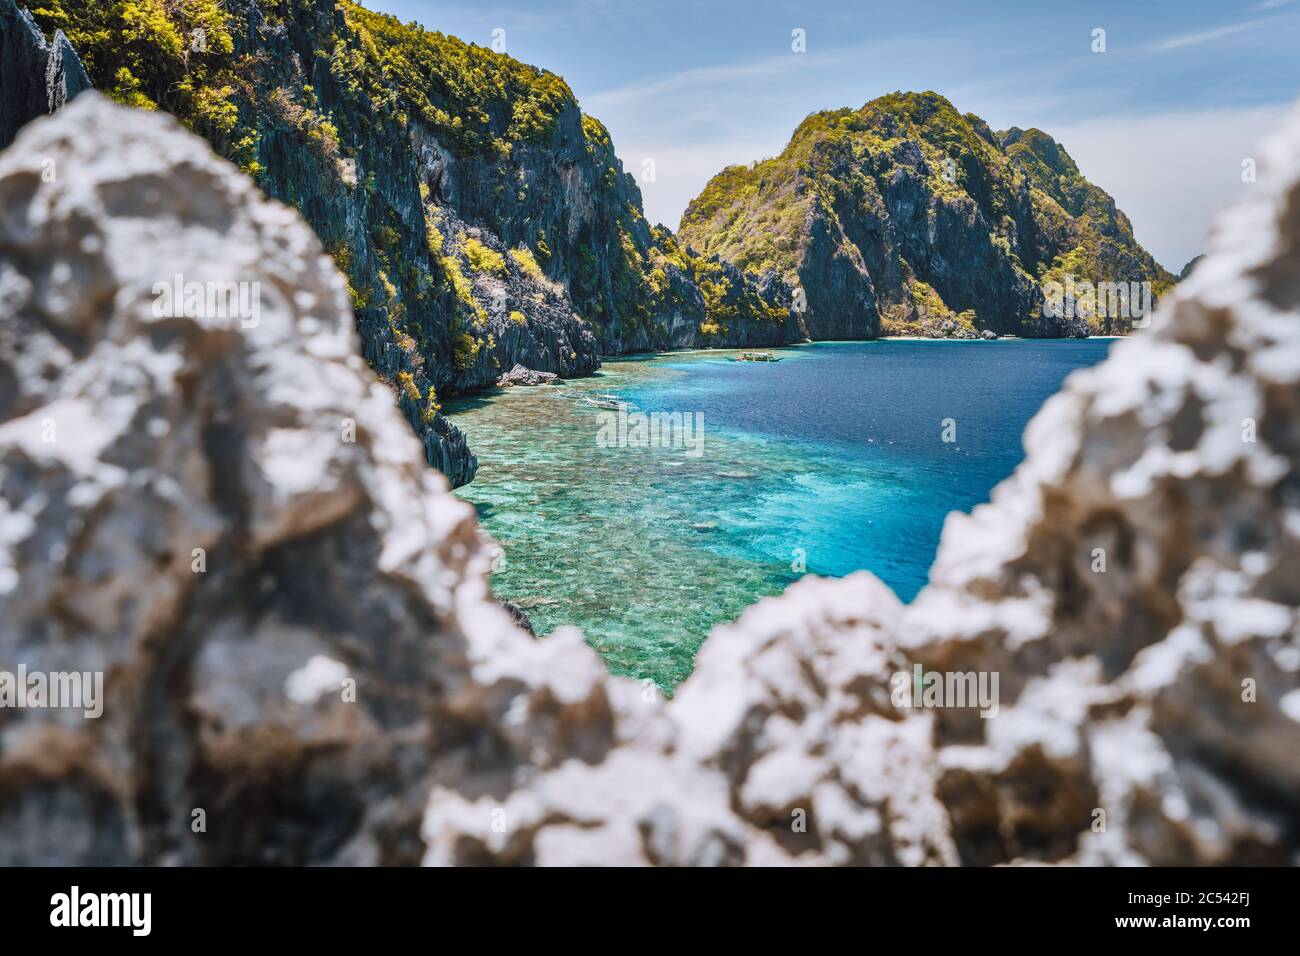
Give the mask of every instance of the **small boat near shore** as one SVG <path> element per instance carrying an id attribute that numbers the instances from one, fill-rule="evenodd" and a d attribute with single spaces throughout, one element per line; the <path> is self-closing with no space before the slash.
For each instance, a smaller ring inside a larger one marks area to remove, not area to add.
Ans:
<path id="1" fill-rule="evenodd" d="M 738 356 L 733 357 L 732 361 L 743 362 L 775 362 L 781 360 L 777 356 L 770 352 L 755 352 L 748 351 L 740 353 Z"/>
<path id="2" fill-rule="evenodd" d="M 591 395 L 584 395 L 577 400 L 577 404 L 581 406 L 610 410 L 630 409 L 636 406 L 617 395 L 610 393 L 600 393 Z"/>

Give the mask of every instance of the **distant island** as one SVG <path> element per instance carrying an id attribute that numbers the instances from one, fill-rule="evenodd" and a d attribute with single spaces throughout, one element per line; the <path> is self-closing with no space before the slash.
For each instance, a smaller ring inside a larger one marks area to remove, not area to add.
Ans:
<path id="1" fill-rule="evenodd" d="M 582 111 L 564 79 L 500 53 L 341 0 L 304 3 L 199 0 L 166 10 L 119 0 L 49 0 L 27 12 L 0 0 L 6 24 L 39 46 L 49 33 L 68 68 L 120 103 L 170 112 L 255 179 L 266 193 L 300 209 L 347 279 L 365 359 L 392 388 L 403 413 L 424 443 L 427 460 L 459 486 L 473 479 L 478 462 L 463 435 L 440 412 L 445 398 L 488 388 L 514 367 L 571 378 L 592 373 L 606 355 L 711 347 L 766 348 L 799 342 L 904 335 L 953 338 L 1124 334 L 1143 304 L 1152 303 L 1175 281 L 1134 239 L 1128 219 L 1050 136 L 1036 129 L 998 131 L 934 93 L 889 93 L 861 107 L 811 114 L 778 157 L 720 172 L 686 210 L 679 234 L 645 219 L 638 183 L 624 171 L 605 126 Z M 38 70 L 12 61 L 4 68 L 22 74 L 2 86 L 8 96 L 40 82 Z M 6 105 L 5 116 L 33 110 L 26 100 Z M 114 27 L 133 18 L 149 21 L 131 32 Z"/>
<path id="2" fill-rule="evenodd" d="M 928 92 L 884 95 L 860 108 L 816 113 L 803 121 L 779 157 L 719 172 L 684 213 L 679 236 L 692 247 L 736 263 L 749 273 L 774 274 L 807 296 L 806 326 L 812 339 L 871 338 L 881 334 L 968 338 L 986 334 L 1044 337 L 1124 334 L 1142 319 L 1128 289 L 1145 284 L 1149 301 L 1164 293 L 1175 281 L 1134 238 L 1129 220 L 1107 193 L 1087 180 L 1062 146 L 1038 129 L 995 132 L 976 115 L 959 113 L 945 97 Z M 1044 307 L 1044 288 L 1070 288 L 1086 282 L 1094 288 L 1093 301 Z M 1107 283 L 1124 287 L 1125 299 L 1112 309 L 1097 296 L 1094 287 Z"/>

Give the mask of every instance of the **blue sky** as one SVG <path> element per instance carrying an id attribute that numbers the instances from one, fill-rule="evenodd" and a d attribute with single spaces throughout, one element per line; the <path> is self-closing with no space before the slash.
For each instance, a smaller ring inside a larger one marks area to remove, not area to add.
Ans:
<path id="1" fill-rule="evenodd" d="M 607 124 L 626 169 L 640 176 L 645 159 L 654 159 L 655 180 L 641 182 L 648 218 L 676 228 L 683 209 L 714 173 L 729 163 L 748 162 L 778 153 L 799 121 L 811 111 L 859 105 L 891 90 L 936 90 L 997 128 L 1038 126 L 1060 139 L 1088 177 L 1112 193 L 1132 219 L 1138 239 L 1175 272 L 1202 248 L 1213 211 L 1251 187 L 1241 182 L 1241 164 L 1300 96 L 1300 0 L 1011 0 L 1004 2 L 701 0 L 520 0 L 437 3 L 430 0 L 367 0 L 369 6 L 485 46 L 503 29 L 508 54 L 565 76 L 584 109 Z M 796 28 L 806 32 L 806 53 L 793 53 L 791 35 Z M 1105 29 L 1106 52 L 1093 53 L 1093 30 Z"/>

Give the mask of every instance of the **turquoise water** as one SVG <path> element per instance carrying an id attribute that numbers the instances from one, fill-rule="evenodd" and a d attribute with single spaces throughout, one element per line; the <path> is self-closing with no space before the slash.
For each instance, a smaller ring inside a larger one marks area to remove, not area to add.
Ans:
<path id="1" fill-rule="evenodd" d="M 700 352 L 607 362 L 599 375 L 557 386 L 523 388 L 447 403 L 446 414 L 466 432 L 481 461 L 477 478 L 456 493 L 476 505 L 482 522 L 504 549 L 492 582 L 497 595 L 523 606 L 540 634 L 565 623 L 580 626 L 614 673 L 651 678 L 669 691 L 690 673 L 695 652 L 712 625 L 734 618 L 757 598 L 779 592 L 803 573 L 838 576 L 868 568 L 909 601 L 924 584 L 946 513 L 973 508 L 1021 461 L 1023 426 L 1073 369 L 1094 364 L 1106 355 L 1108 340 L 1056 341 L 824 343 L 775 351 L 782 361 L 770 364 L 730 362 L 735 352 Z M 641 411 L 703 414 L 702 446 L 601 447 L 601 428 L 614 415 L 576 401 L 594 393 L 615 393 Z"/>

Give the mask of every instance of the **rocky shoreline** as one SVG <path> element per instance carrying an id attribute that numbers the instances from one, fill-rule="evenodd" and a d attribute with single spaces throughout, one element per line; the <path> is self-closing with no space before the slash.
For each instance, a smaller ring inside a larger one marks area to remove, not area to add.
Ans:
<path id="1" fill-rule="evenodd" d="M 491 389 L 517 366 L 566 378 L 593 374 L 606 356 L 702 348 L 767 348 L 809 341 L 856 340 L 911 323 L 927 337 L 964 339 L 995 334 L 947 308 L 920 278 L 927 275 L 955 303 L 1026 306 L 1036 294 L 973 205 L 934 185 L 934 157 L 913 142 L 871 160 L 891 185 L 880 223 L 864 231 L 911 256 L 905 297 L 869 254 L 882 283 L 873 284 L 864 260 L 838 255 L 850 237 L 836 233 L 837 214 L 819 207 L 808 220 L 809 254 L 797 281 L 772 268 L 750 272 L 707 248 L 701 253 L 665 228 L 646 222 L 635 178 L 625 172 L 603 127 L 580 109 L 561 79 L 500 56 L 481 65 L 509 78 L 507 99 L 474 107 L 491 145 L 462 143 L 464 124 L 440 125 L 455 102 L 425 98 L 465 85 L 450 64 L 477 49 L 394 21 L 342 0 L 316 0 L 287 6 L 230 0 L 230 64 L 244 64 L 226 91 L 247 149 L 209 133 L 212 142 L 246 167 L 266 194 L 300 210 L 346 277 L 364 359 L 392 389 L 429 462 L 458 486 L 472 480 L 478 465 L 467 438 L 439 411 L 442 399 Z M 6 52 L 0 89 L 0 148 L 28 120 L 51 111 L 92 83 L 63 33 L 47 41 L 33 17 L 11 0 L 0 0 L 0 44 Z M 894 226 L 927 205 L 985 236 L 968 244 L 1009 276 L 1005 296 L 958 276 L 961 247 L 911 248 Z M 393 80 L 375 57 L 425 57 L 436 43 L 448 44 L 448 57 L 420 61 L 431 73 L 427 90 Z M 1029 215 L 1029 185 L 1014 178 L 1018 229 L 1040 257 L 1051 252 Z M 979 153 L 1003 162 L 1002 149 L 974 118 L 950 120 L 977 140 Z M 1086 334 L 1086 323 L 1042 322 L 1026 332 L 1048 336 Z M 515 119 L 525 104 L 539 114 L 524 135 Z M 1039 139 L 1018 131 L 1008 144 L 1045 150 Z M 845 223 L 868 212 L 842 209 Z M 697 221 L 687 237 L 708 236 Z M 927 93 L 920 100 L 931 110 L 938 99 Z"/>
<path id="2" fill-rule="evenodd" d="M 1300 628 L 1295 477 L 1300 468 L 1300 166 L 1300 119 L 1258 154 L 1264 171 L 1248 204 L 1222 217 L 1210 252 L 1142 334 L 1117 345 L 1102 365 L 1072 376 L 1027 428 L 1025 461 L 982 507 L 949 518 L 926 589 L 906 607 L 872 574 L 801 581 L 708 637 L 691 676 L 671 701 L 607 672 L 576 630 L 534 640 L 489 593 L 491 554 L 470 508 L 422 458 L 423 449 L 362 357 L 344 282 L 311 228 L 165 115 L 125 109 L 91 93 L 24 129 L 0 165 L 0 622 L 0 658 L 40 672 L 103 671 L 102 718 L 54 708 L 6 709 L 0 724 L 0 864 L 5 865 L 957 865 L 1284 865 L 1300 859 Z M 255 329 L 228 318 L 156 315 L 149 289 L 159 274 L 233 267 L 287 294 L 267 298 Z M 997 713 L 896 703 L 891 675 L 924 671 L 1001 675 Z M 66 174 L 41 179 L 51 157 Z"/>

